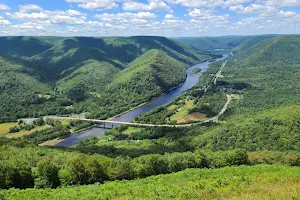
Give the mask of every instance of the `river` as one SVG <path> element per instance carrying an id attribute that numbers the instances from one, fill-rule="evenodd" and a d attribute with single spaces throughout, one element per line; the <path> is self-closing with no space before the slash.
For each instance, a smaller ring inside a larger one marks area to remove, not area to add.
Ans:
<path id="1" fill-rule="evenodd" d="M 150 111 L 155 108 L 163 105 L 168 103 L 185 91 L 189 90 L 192 87 L 199 82 L 199 77 L 208 69 L 208 65 L 212 62 L 206 62 L 200 63 L 187 68 L 186 73 L 187 73 L 187 77 L 184 83 L 178 87 L 154 99 L 149 101 L 143 105 L 127 113 L 113 119 L 113 121 L 129 122 L 133 120 L 138 116 L 142 114 Z M 56 145 L 57 146 L 73 146 L 79 143 L 77 142 L 88 138 L 98 136 L 103 136 L 105 132 L 110 130 L 102 128 L 93 128 L 88 130 L 72 135 Z M 194 68 L 201 68 L 202 70 L 196 74 L 192 72 Z M 229 56 L 225 54 L 222 58 L 218 59 L 214 62 L 225 59 Z M 111 127 L 111 124 L 106 124 L 107 127 Z"/>

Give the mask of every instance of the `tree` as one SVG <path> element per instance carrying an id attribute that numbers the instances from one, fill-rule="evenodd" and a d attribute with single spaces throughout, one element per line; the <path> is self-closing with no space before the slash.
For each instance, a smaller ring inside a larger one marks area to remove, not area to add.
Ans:
<path id="1" fill-rule="evenodd" d="M 58 187 L 60 184 L 58 173 L 59 168 L 53 163 L 51 158 L 45 158 L 42 160 L 40 160 L 34 172 L 35 176 L 35 186 L 39 188 L 48 188 L 46 187 L 54 188 Z"/>

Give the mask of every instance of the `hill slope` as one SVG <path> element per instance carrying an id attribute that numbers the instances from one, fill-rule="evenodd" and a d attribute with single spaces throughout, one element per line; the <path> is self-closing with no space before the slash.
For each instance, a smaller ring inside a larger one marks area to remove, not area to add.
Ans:
<path id="1" fill-rule="evenodd" d="M 206 55 L 200 55 L 186 46 L 163 37 L 144 37 L 137 37 L 90 38 L 84 37 L 67 38 L 45 37 L 1 37 L 0 42 L 4 44 L 0 49 L 0 56 L 6 56 L 1 60 L 3 64 L 0 69 L 2 79 L 9 80 L 5 75 L 6 69 L 13 69 L 13 63 L 18 63 L 17 71 L 10 80 L 11 84 L 19 85 L 18 80 L 25 74 L 29 80 L 22 83 L 27 89 L 15 88 L 8 91 L 22 98 L 9 98 L 7 87 L 3 87 L 0 96 L 0 101 L 8 105 L 6 109 L 0 109 L 6 119 L 59 113 L 63 114 L 95 111 L 95 105 L 100 109 L 92 115 L 105 118 L 130 108 L 179 84 L 184 80 L 185 73 L 183 69 L 189 65 L 211 58 Z M 46 108 L 35 109 L 31 101 L 27 101 L 23 94 L 19 93 L 29 94 L 41 104 Z M 20 99 L 25 99 L 26 104 L 33 110 L 28 114 Z M 140 79 L 135 73 L 142 74 L 149 79 Z M 111 106 L 109 112 L 105 111 L 105 105 Z M 18 112 L 13 112 L 12 107 L 17 107 Z M 110 100 L 117 96 L 117 103 Z M 74 105 L 71 109 L 64 106 Z M 120 78 L 124 82 L 117 82 Z M 122 95 L 127 95 L 124 99 Z M 99 102 L 106 102 L 105 104 Z"/>
<path id="2" fill-rule="evenodd" d="M 32 189 L 21 190 L 15 189 L 0 191 L 0 195 L 5 199 L 79 199 L 83 200 L 86 199 L 285 199 L 296 198 L 300 196 L 298 189 L 300 177 L 299 178 L 300 169 L 296 167 L 279 166 L 261 165 L 253 166 L 228 167 L 220 169 L 191 169 L 180 172 L 167 175 L 162 175 L 130 181 L 123 181 L 111 182 L 100 185 L 95 185 L 65 188 L 40 190 Z"/>
<path id="3" fill-rule="evenodd" d="M 199 148 L 208 148 L 212 150 L 221 150 L 237 148 L 244 148 L 250 151 L 265 150 L 299 151 L 299 133 L 300 89 L 299 77 L 300 75 L 300 60 L 299 56 L 300 36 L 278 36 L 261 41 L 261 37 L 256 38 L 257 44 L 239 47 L 237 49 L 245 49 L 230 59 L 217 81 L 217 85 L 222 89 L 229 93 L 234 93 L 240 96 L 239 100 L 232 101 L 227 112 L 223 118 L 229 123 L 226 123 L 211 129 L 197 138 L 195 141 L 199 146 Z"/>
<path id="4" fill-rule="evenodd" d="M 207 52 L 214 52 L 218 51 L 225 52 L 238 46 L 246 41 L 253 36 L 227 36 L 225 37 L 210 37 L 190 38 L 176 38 L 176 40 L 183 43 L 188 45 L 197 50 Z"/>

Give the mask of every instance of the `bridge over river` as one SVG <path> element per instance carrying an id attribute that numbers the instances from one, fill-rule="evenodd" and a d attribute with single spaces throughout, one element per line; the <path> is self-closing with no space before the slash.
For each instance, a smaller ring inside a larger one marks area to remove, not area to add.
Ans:
<path id="1" fill-rule="evenodd" d="M 170 102 L 176 97 L 185 91 L 189 90 L 192 87 L 199 82 L 199 77 L 208 69 L 208 65 L 213 62 L 206 61 L 208 62 L 199 63 L 186 69 L 187 77 L 184 83 L 178 87 L 166 93 L 161 96 L 151 100 L 141 106 L 134 109 L 111 120 L 88 119 L 72 117 L 68 117 L 48 116 L 48 118 L 57 119 L 73 120 L 90 121 L 94 122 L 98 124 L 97 128 L 91 129 L 75 134 L 73 134 L 69 137 L 65 139 L 57 145 L 60 146 L 72 146 L 77 144 L 79 140 L 83 140 L 91 137 L 104 135 L 107 128 L 115 127 L 121 125 L 126 125 L 144 127 L 189 127 L 195 125 L 202 125 L 209 122 L 217 122 L 219 117 L 226 109 L 231 99 L 228 95 L 227 98 L 228 100 L 219 115 L 204 121 L 188 124 L 178 124 L 174 125 L 166 124 L 151 124 L 137 123 L 133 122 L 136 117 L 142 114 L 150 111 L 157 107 L 161 106 Z M 198 74 L 194 74 L 192 70 L 196 68 L 200 68 L 202 69 Z M 225 62 L 215 76 L 216 78 L 226 64 Z M 225 54 L 222 58 L 215 60 L 218 61 L 224 60 L 229 56 Z"/>

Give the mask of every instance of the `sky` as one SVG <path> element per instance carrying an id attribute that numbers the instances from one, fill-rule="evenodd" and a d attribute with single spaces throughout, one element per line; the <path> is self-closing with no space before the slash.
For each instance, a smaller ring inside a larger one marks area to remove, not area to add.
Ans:
<path id="1" fill-rule="evenodd" d="M 23 35 L 38 36 L 42 35 L 49 36 L 122 36 L 145 35 L 153 35 L 171 37 L 221 36 L 230 35 L 286 34 L 300 34 L 300 0 L 0 0 L 0 36 Z"/>

